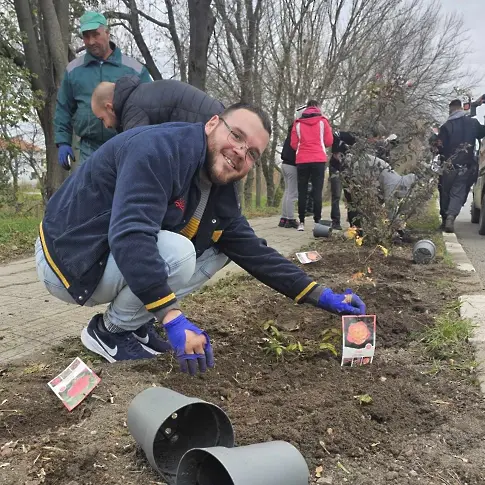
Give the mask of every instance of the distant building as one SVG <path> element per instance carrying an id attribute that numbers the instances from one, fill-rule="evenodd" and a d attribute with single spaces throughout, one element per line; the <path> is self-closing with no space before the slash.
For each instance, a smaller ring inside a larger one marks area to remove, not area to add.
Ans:
<path id="1" fill-rule="evenodd" d="M 27 184 L 33 187 L 37 186 L 37 172 L 32 168 L 33 164 L 42 175 L 46 173 L 46 153 L 45 149 L 24 140 L 20 137 L 15 137 L 8 140 L 0 138 L 0 151 L 6 150 L 13 145 L 16 148 L 21 152 L 16 160 L 17 166 L 19 184 Z"/>

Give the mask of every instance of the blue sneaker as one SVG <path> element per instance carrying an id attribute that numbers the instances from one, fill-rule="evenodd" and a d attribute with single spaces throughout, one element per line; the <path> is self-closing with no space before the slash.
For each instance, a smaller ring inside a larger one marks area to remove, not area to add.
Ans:
<path id="1" fill-rule="evenodd" d="M 173 350 L 171 346 L 167 341 L 163 340 L 160 334 L 157 330 L 152 320 L 132 333 L 135 337 L 140 343 L 143 348 L 148 352 L 158 354 Z"/>
<path id="2" fill-rule="evenodd" d="M 82 330 L 81 336 L 81 340 L 84 346 L 91 351 L 103 357 L 110 363 L 120 361 L 153 358 L 156 354 L 149 352 L 144 348 L 130 331 L 119 333 L 108 332 L 104 327 L 102 314 L 97 314 L 92 318 L 87 327 Z"/>

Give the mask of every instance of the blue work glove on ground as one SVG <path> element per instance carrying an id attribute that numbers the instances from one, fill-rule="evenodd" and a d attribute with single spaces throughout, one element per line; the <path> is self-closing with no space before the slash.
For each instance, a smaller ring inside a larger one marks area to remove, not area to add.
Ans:
<path id="1" fill-rule="evenodd" d="M 318 301 L 317 306 L 326 310 L 332 313 L 335 313 L 341 315 L 365 315 L 366 311 L 366 306 L 360 298 L 349 289 L 348 289 L 342 294 L 336 294 L 330 288 L 325 288 L 321 294 Z"/>
<path id="2" fill-rule="evenodd" d="M 61 144 L 58 148 L 58 162 L 60 166 L 66 170 L 70 170 L 71 168 L 71 164 L 69 158 L 69 157 L 73 160 L 75 160 L 74 154 L 71 146 L 66 144 Z"/>
<path id="3" fill-rule="evenodd" d="M 190 375 L 195 375 L 197 371 L 197 364 L 201 373 L 210 368 L 214 367 L 214 359 L 213 352 L 209 337 L 206 333 L 193 324 L 182 314 L 164 325 L 165 330 L 169 341 L 176 354 L 182 372 L 189 372 Z M 199 335 L 203 334 L 206 339 L 206 343 L 203 349 L 205 353 L 199 353 L 189 354 L 185 353 L 186 339 L 185 330 L 189 330 Z"/>

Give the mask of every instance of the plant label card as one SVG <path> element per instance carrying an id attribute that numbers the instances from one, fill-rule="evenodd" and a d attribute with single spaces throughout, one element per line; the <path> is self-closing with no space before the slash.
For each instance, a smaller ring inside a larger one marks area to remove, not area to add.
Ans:
<path id="1" fill-rule="evenodd" d="M 302 264 L 306 264 L 316 262 L 322 259 L 321 255 L 316 251 L 309 251 L 307 252 L 300 252 L 296 253 L 296 255 L 298 259 Z"/>
<path id="2" fill-rule="evenodd" d="M 372 363 L 375 351 L 376 339 L 376 315 L 368 315 L 352 316 L 342 316 L 342 325 L 343 345 L 341 365 L 359 366 Z"/>
<path id="3" fill-rule="evenodd" d="M 94 388 L 98 385 L 101 380 L 80 358 L 76 358 L 66 369 L 48 383 L 48 385 L 51 389 L 63 403 L 66 408 L 70 411 L 82 402 Z"/>

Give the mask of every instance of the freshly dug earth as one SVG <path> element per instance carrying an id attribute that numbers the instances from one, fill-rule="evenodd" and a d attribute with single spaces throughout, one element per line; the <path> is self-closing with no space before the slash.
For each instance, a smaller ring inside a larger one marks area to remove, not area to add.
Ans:
<path id="1" fill-rule="evenodd" d="M 77 339 L 66 341 L 63 346 L 36 357 L 34 361 L 12 365 L 0 370 L 0 448 L 0 484 L 138 484 L 163 483 L 163 479 L 153 472 L 126 428 L 126 412 L 131 399 L 139 392 L 153 385 L 162 386 L 221 405 L 233 422 L 238 446 L 270 440 L 287 440 L 296 446 L 306 459 L 316 483 L 369 485 L 373 484 L 474 485 L 485 484 L 485 402 L 466 364 L 433 363 L 423 352 L 418 335 L 470 282 L 465 275 L 439 261 L 425 267 L 412 264 L 410 247 L 397 247 L 387 259 L 379 250 L 356 249 L 350 241 L 317 241 L 314 246 L 324 259 L 304 267 L 316 280 L 341 291 L 351 285 L 367 303 L 369 313 L 377 313 L 377 351 L 373 364 L 359 368 L 341 368 L 339 359 L 327 351 L 318 351 L 322 331 L 340 327 L 340 318 L 306 305 L 296 305 L 248 276 L 227 280 L 184 301 L 187 315 L 207 330 L 213 341 L 217 367 L 202 377 L 191 378 L 178 373 L 173 359 L 166 355 L 154 360 L 110 365 L 85 352 Z M 102 382 L 84 402 L 69 414 L 46 384 L 76 356 L 80 356 L 101 375 Z M 299 342 L 305 347 L 302 356 L 290 351 L 282 362 L 264 351 L 264 323 L 272 319 L 288 341 Z M 351 279 L 352 275 L 369 267 L 373 281 Z M 361 404 L 355 396 L 370 394 L 371 404 Z"/>

